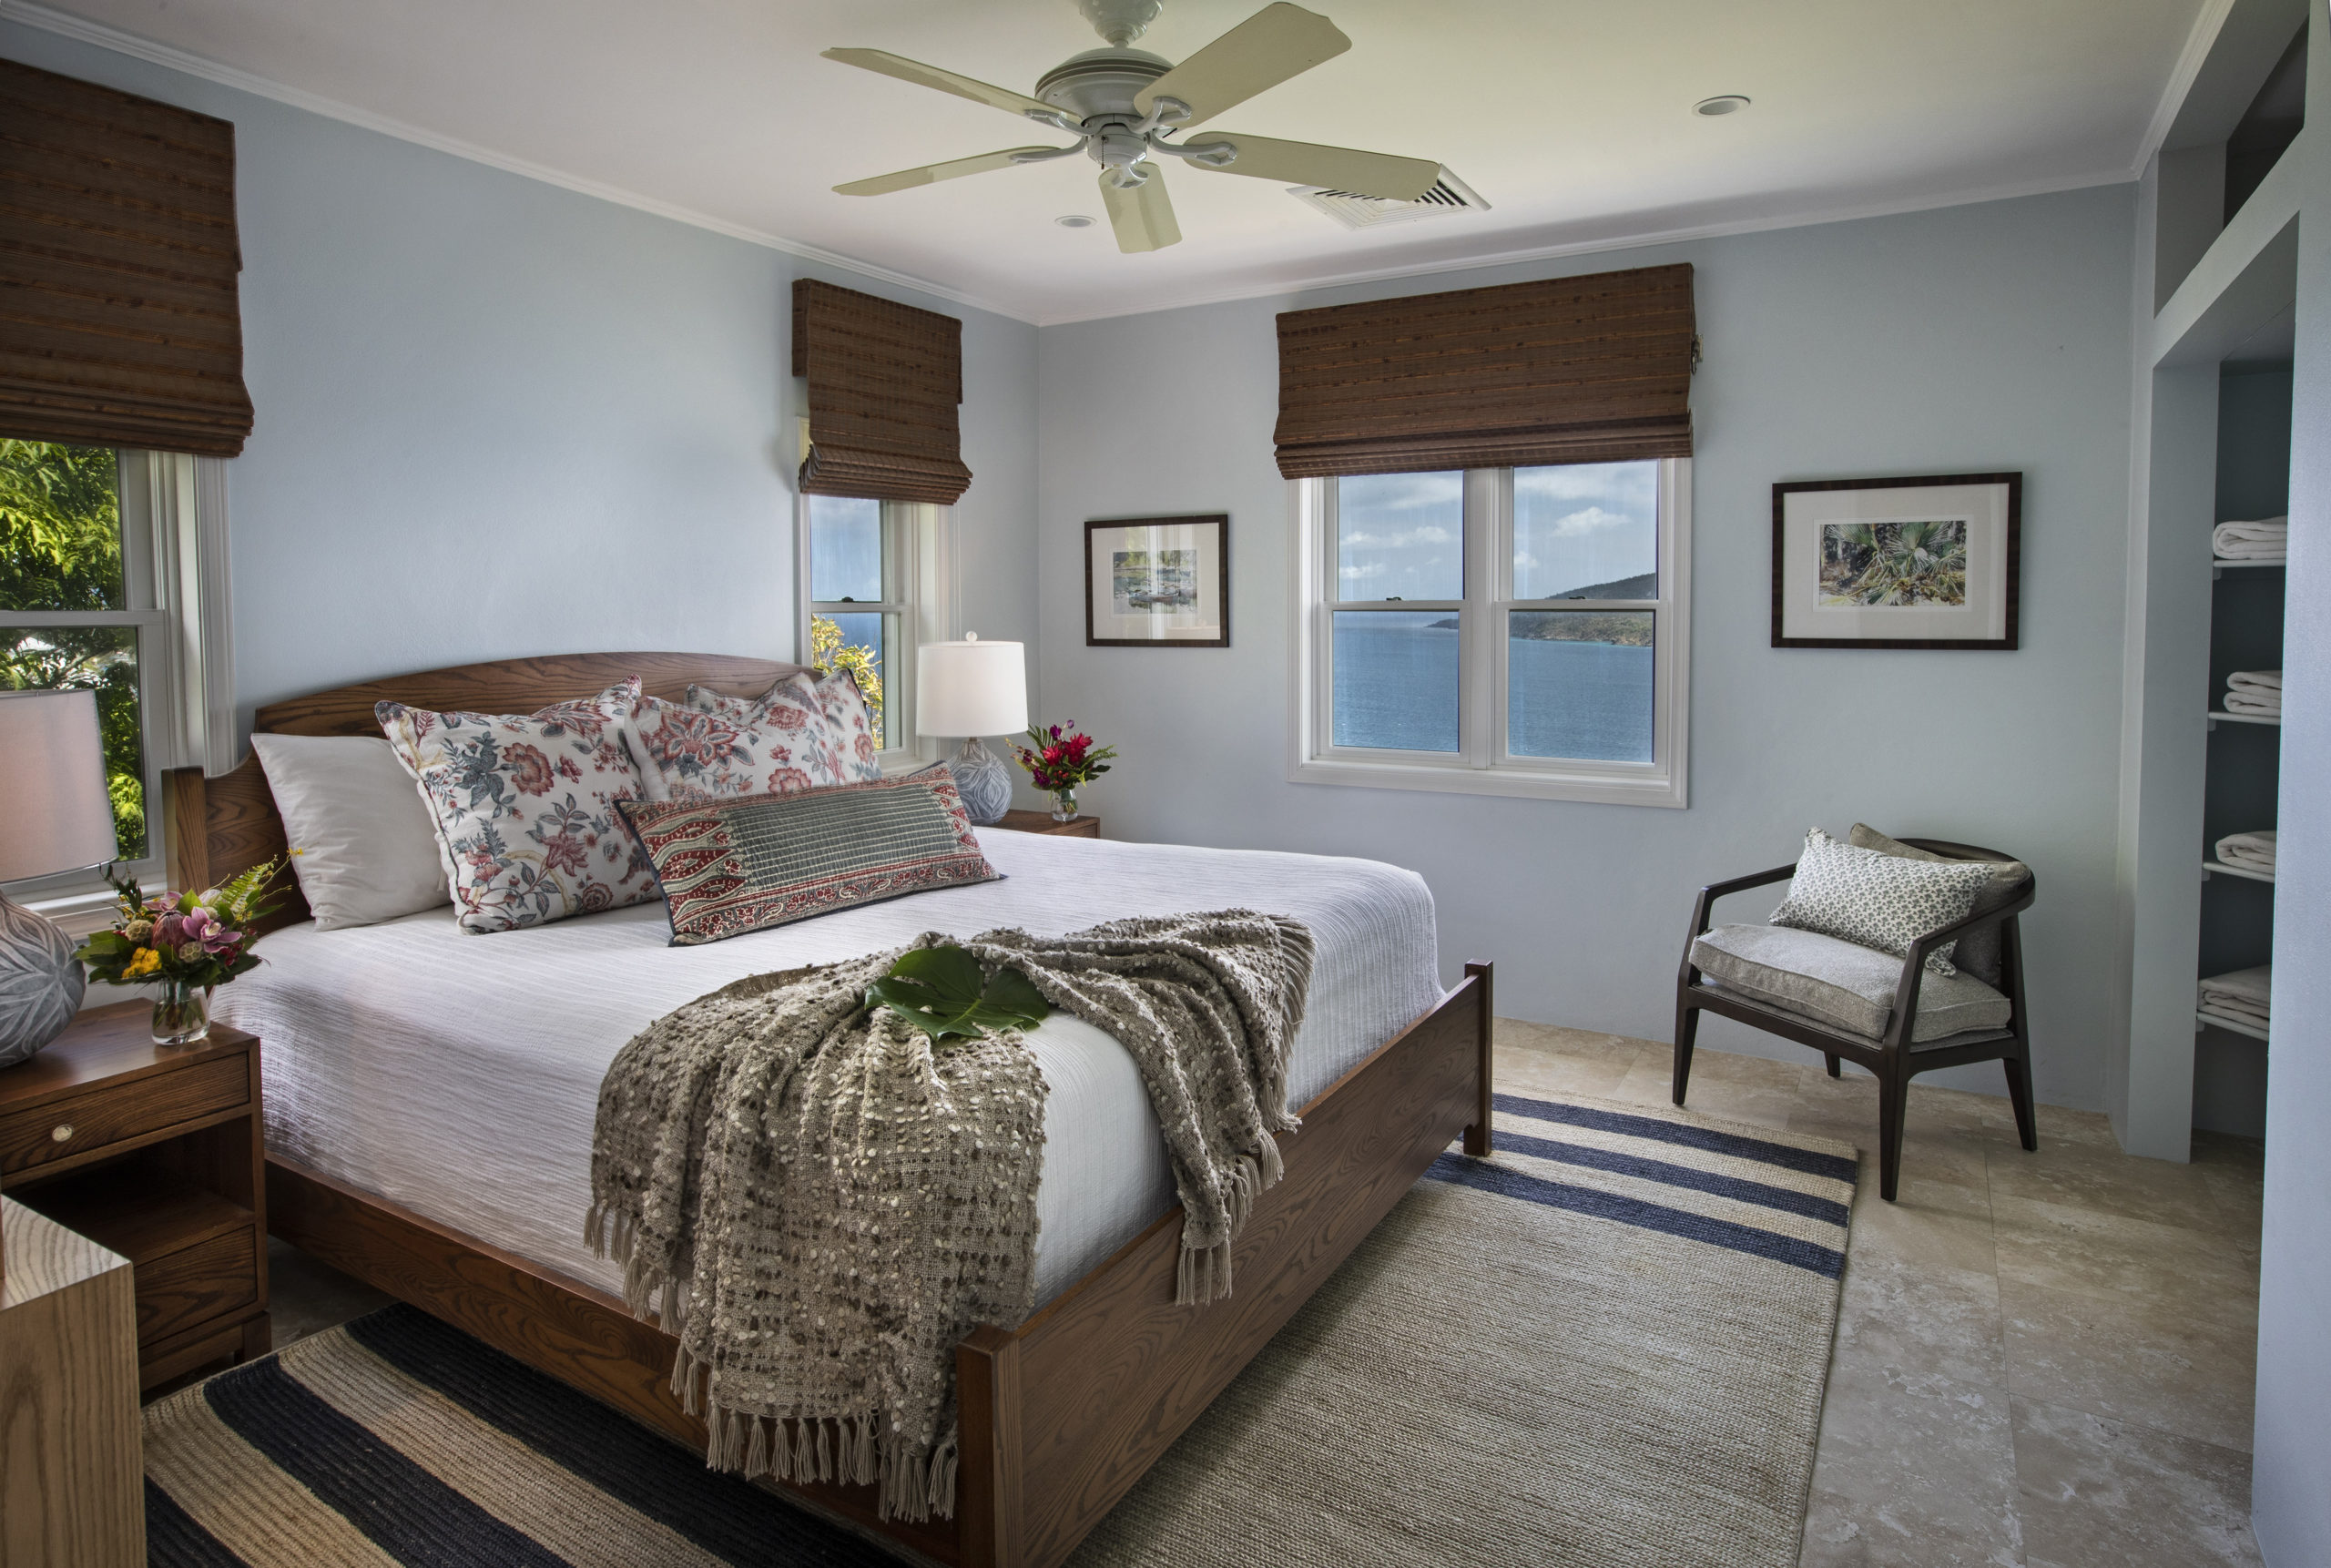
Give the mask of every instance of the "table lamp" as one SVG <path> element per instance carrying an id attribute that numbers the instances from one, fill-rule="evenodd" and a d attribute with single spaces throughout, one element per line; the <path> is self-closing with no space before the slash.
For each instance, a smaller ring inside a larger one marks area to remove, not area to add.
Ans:
<path id="1" fill-rule="evenodd" d="M 0 692 L 0 883 L 99 865 L 116 859 L 117 845 L 94 693 L 87 690 Z M 0 894 L 0 1070 L 27 1061 L 71 1023 L 86 989 L 86 972 L 75 955 L 76 943 L 56 924 Z"/>
<path id="2" fill-rule="evenodd" d="M 1022 734 L 1029 727 L 1023 645 L 1015 641 L 986 642 L 969 633 L 963 640 L 924 644 L 919 647 L 915 699 L 917 733 L 925 736 L 964 737 L 962 749 L 948 760 L 971 821 L 988 826 L 1001 820 L 1011 799 L 1011 779 L 1003 761 L 982 745 L 982 735 Z"/>

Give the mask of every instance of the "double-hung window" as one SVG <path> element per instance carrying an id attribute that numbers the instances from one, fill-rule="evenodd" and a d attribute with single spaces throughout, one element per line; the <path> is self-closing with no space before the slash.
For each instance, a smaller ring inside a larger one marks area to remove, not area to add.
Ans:
<path id="1" fill-rule="evenodd" d="M 1689 463 L 1674 459 L 1347 476 L 1296 481 L 1299 645 L 1291 778 L 1302 781 L 1674 806 L 1685 805 L 1689 627 Z"/>
<path id="2" fill-rule="evenodd" d="M 0 438 L 0 689 L 91 689 L 96 696 L 120 869 L 156 887 L 165 880 L 160 784 L 165 769 L 198 764 L 221 772 L 236 761 L 227 631 L 223 489 L 218 463 L 178 454 Z M 77 917 L 110 899 L 94 872 L 82 870 L 15 884 L 10 893 L 76 925 Z"/>
<path id="3" fill-rule="evenodd" d="M 945 638 L 951 601 L 950 508 L 926 504 L 811 494 L 801 499 L 799 580 L 802 584 L 800 662 L 827 669 L 846 668 L 855 675 L 875 717 L 886 769 L 916 766 L 929 748 L 918 741 L 913 718 L 914 649 L 922 642 Z"/>

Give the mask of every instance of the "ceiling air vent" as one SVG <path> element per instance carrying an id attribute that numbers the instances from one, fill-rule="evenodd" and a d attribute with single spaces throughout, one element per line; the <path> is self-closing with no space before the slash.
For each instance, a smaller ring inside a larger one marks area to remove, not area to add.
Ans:
<path id="1" fill-rule="evenodd" d="M 1289 193 L 1349 229 L 1363 229 L 1390 223 L 1453 215 L 1467 210 L 1487 210 L 1491 205 L 1444 167 L 1437 182 L 1422 198 L 1415 200 L 1390 200 L 1328 188 L 1308 187 L 1289 188 Z"/>

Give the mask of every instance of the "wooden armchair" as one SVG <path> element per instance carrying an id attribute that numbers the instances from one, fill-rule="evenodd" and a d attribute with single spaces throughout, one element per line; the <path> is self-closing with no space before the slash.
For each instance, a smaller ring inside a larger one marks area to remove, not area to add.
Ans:
<path id="1" fill-rule="evenodd" d="M 1830 1077 L 1839 1077 L 1841 1057 L 1868 1068 L 1879 1081 L 1880 1195 L 1889 1202 L 1897 1196 L 1908 1086 L 1918 1073 L 1987 1060 L 2002 1061 L 2023 1149 L 2037 1150 L 2037 1139 L 2029 1074 L 2028 1020 L 2018 916 L 2035 901 L 2036 879 L 2028 878 L 2013 900 L 1919 937 L 1902 960 L 1888 999 L 1872 978 L 1891 978 L 1893 956 L 1805 932 L 1786 938 L 1814 962 L 1764 972 L 1813 993 L 1827 985 L 1856 1017 L 1848 1022 L 1782 999 L 1776 989 L 1706 978 L 1695 960 L 1726 962 L 1736 977 L 1743 968 L 1729 953 L 1703 946 L 1716 899 L 1793 877 L 1794 864 L 1705 886 L 1698 896 L 1677 985 L 1673 1103 L 1685 1105 L 1699 1013 L 1710 1011 L 1823 1052 Z M 1939 981 L 1928 973 L 1924 960 L 1937 947 L 1994 921 L 2000 925 L 2000 980 L 1995 991 L 1968 974 Z M 1907 840 L 1902 842 L 1951 860 L 2003 861 L 2010 858 L 1992 850 L 1936 840 Z M 2008 1003 L 2005 1023 L 1944 1033 L 1953 1010 L 1996 1013 L 2000 996 Z M 1948 1005 L 1933 1007 L 1924 1028 L 1920 1020 L 1921 991 L 1949 988 Z M 1725 932 L 1785 932 L 1787 928 L 1725 928 Z M 1851 1025 L 1858 1021 L 1875 1025 L 1866 1032 Z"/>

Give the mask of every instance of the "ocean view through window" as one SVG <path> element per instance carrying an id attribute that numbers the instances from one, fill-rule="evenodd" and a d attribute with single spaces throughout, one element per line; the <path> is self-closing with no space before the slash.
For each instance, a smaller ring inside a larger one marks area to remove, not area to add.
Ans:
<path id="1" fill-rule="evenodd" d="M 1683 804 L 1685 648 L 1688 632 L 1688 460 L 1659 460 L 1339 477 L 1298 484 L 1308 713 L 1293 774 L 1298 780 Z"/>

